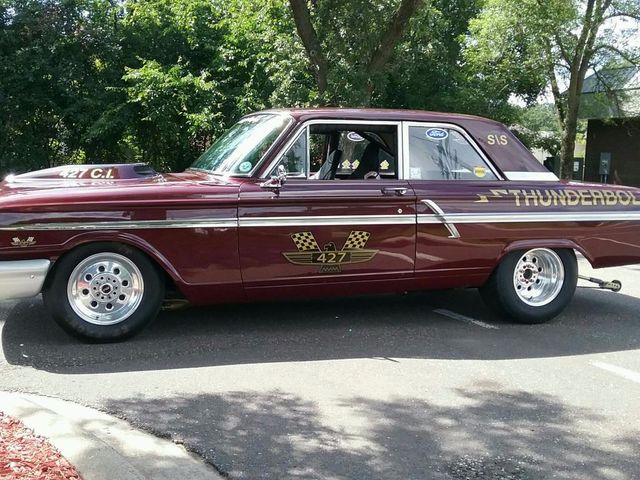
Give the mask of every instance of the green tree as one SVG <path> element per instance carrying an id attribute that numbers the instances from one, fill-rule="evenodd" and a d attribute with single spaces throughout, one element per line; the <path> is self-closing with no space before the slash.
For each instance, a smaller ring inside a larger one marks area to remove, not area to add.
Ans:
<path id="1" fill-rule="evenodd" d="M 83 161 L 85 157 L 83 127 L 95 118 L 96 113 L 108 105 L 111 94 L 104 89 L 103 83 L 106 71 L 102 68 L 108 61 L 113 49 L 109 42 L 116 10 L 106 1 L 94 0 L 39 1 L 35 0 L 18 0 L 0 3 L 1 28 L 0 47 L 0 161 L 4 170 L 23 170 L 46 167 L 65 161 Z"/>
<path id="2" fill-rule="evenodd" d="M 263 2 L 256 0 L 145 0 L 118 2 L 97 0 L 0 0 L 2 31 L 0 40 L 0 171 L 23 171 L 71 162 L 99 163 L 143 160 L 163 170 L 184 168 L 228 126 L 243 114 L 275 105 L 307 104 L 314 84 L 305 67 L 304 51 L 293 35 L 294 28 L 286 0 Z"/>
<path id="3" fill-rule="evenodd" d="M 163 170 L 184 169 L 228 126 L 246 113 L 266 108 L 327 104 L 384 106 L 479 113 L 506 121 L 514 115 L 508 103 L 509 93 L 488 94 L 484 79 L 472 74 L 461 53 L 461 39 L 467 35 L 469 22 L 479 11 L 479 0 L 351 0 L 318 0 L 314 2 L 283 0 L 0 0 L 0 171 L 22 171 L 72 162 L 100 163 L 143 161 Z M 326 63 L 326 82 L 319 81 L 318 70 L 310 60 L 309 47 L 295 32 L 301 29 L 295 8 L 305 9 Z"/>
<path id="4" fill-rule="evenodd" d="M 514 93 L 531 102 L 547 88 L 551 90 L 559 123 L 562 129 L 560 158 L 562 175 L 569 178 L 575 144 L 581 93 L 586 73 L 616 56 L 635 63 L 638 58 L 638 49 L 628 42 L 631 32 L 637 34 L 637 28 L 621 29 L 618 23 L 626 19 L 640 20 L 640 4 L 634 0 L 486 0 L 482 12 L 471 24 L 466 53 L 468 62 L 497 94 L 504 92 Z"/>
<path id="5" fill-rule="evenodd" d="M 297 31 L 307 53 L 311 67 L 315 77 L 319 103 L 340 104 L 344 99 L 344 92 L 350 92 L 349 101 L 357 104 L 368 105 L 383 73 L 388 65 L 396 47 L 408 29 L 411 19 L 423 5 L 423 0 L 403 0 L 396 6 L 396 2 L 380 2 L 372 8 L 371 2 L 363 0 L 330 0 L 314 2 L 314 8 L 310 10 L 308 0 L 289 0 Z"/>
<path id="6" fill-rule="evenodd" d="M 555 110 L 555 106 L 549 102 L 544 104 L 538 104 L 525 108 L 520 108 L 515 120 L 515 125 L 511 128 L 525 145 L 530 148 L 538 148 L 547 152 L 554 157 L 559 157 L 561 149 L 562 137 L 562 131 L 559 124 Z"/>

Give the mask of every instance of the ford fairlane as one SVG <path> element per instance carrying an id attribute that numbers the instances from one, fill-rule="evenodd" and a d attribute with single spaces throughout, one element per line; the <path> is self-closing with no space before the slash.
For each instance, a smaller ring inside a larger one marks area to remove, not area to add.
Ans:
<path id="1" fill-rule="evenodd" d="M 168 294 L 194 305 L 452 288 L 479 288 L 486 303 L 500 316 L 520 323 L 540 323 L 559 315 L 572 299 L 578 278 L 576 253 L 583 255 L 595 268 L 640 263 L 640 190 L 622 186 L 558 181 L 503 124 L 479 117 L 417 111 L 358 109 L 292 109 L 264 111 L 246 116 L 224 134 L 184 172 L 160 174 L 145 164 L 72 165 L 9 176 L 0 184 L 0 299 L 31 297 L 42 293 L 48 312 L 67 332 L 88 341 L 117 341 L 137 333 L 155 318 Z M 620 284 L 600 282 L 615 291 Z"/>

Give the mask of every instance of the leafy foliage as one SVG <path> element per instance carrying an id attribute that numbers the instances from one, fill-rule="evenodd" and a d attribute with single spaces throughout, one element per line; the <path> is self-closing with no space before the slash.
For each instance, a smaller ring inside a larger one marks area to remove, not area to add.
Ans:
<path id="1" fill-rule="evenodd" d="M 640 62 L 640 50 L 632 40 L 637 34 L 640 17 L 640 3 L 635 0 L 487 0 L 480 14 L 471 22 L 465 57 L 474 70 L 486 81 L 487 87 L 493 91 L 513 93 L 530 104 L 548 88 L 553 96 L 558 121 L 562 128 L 560 154 L 564 176 L 569 176 L 578 128 L 578 115 L 582 90 L 587 72 L 617 60 L 632 63 Z"/>
<path id="2" fill-rule="evenodd" d="M 513 124 L 519 113 L 508 101 L 515 92 L 531 102 L 548 82 L 549 56 L 544 42 L 558 26 L 575 26 L 577 10 L 571 0 L 544 1 L 546 16 L 539 13 L 539 1 L 527 0 L 304 0 L 328 65 L 326 92 L 318 88 L 316 73 L 297 28 L 290 0 L 0 0 L 0 172 L 29 170 L 67 163 L 101 163 L 144 161 L 164 170 L 185 168 L 225 129 L 247 112 L 274 107 L 323 105 L 399 107 L 481 114 Z M 398 17 L 401 21 L 390 50 L 383 44 Z M 399 15 L 402 6 L 409 6 L 409 15 Z M 566 32 L 565 44 L 573 40 Z"/>
<path id="3" fill-rule="evenodd" d="M 546 103 L 532 106 L 527 108 L 521 108 L 513 126 L 511 128 L 525 145 L 530 148 L 537 148 L 547 152 L 554 157 L 559 157 L 561 146 L 561 127 L 557 119 L 555 108 L 553 104 Z"/>

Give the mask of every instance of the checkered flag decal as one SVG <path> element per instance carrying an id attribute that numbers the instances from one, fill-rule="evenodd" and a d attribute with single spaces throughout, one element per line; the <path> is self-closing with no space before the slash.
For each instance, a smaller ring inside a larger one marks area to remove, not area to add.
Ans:
<path id="1" fill-rule="evenodd" d="M 320 251 L 319 246 L 314 236 L 311 232 L 301 232 L 292 234 L 291 233 L 291 237 L 298 250 L 302 252 L 307 251 Z"/>
<path id="2" fill-rule="evenodd" d="M 370 232 L 360 231 L 352 231 L 349 235 L 344 245 L 343 250 L 348 250 L 361 249 L 365 247 L 368 240 L 370 236 Z"/>

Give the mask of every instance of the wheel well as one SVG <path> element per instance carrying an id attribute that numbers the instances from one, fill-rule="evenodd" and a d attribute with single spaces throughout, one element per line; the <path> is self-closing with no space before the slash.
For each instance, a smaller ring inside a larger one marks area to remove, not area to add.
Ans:
<path id="1" fill-rule="evenodd" d="M 569 250 L 573 252 L 574 256 L 578 257 L 579 253 L 591 263 L 588 257 L 584 254 L 580 248 L 570 243 L 563 242 L 560 244 L 531 242 L 527 241 L 527 243 L 523 242 L 516 242 L 507 246 L 501 253 L 489 275 L 488 279 L 492 276 L 504 258 L 508 255 L 518 251 L 526 251 L 537 248 L 546 248 L 554 250 Z"/>
<path id="2" fill-rule="evenodd" d="M 152 256 L 142 249 L 136 246 L 125 242 L 117 241 L 88 241 L 76 245 L 72 248 L 66 251 L 52 262 L 52 265 L 48 272 L 43 285 L 43 290 L 45 290 L 49 287 L 55 272 L 59 265 L 61 260 L 80 248 L 96 243 L 118 245 L 134 250 L 143 255 L 153 264 L 157 271 L 164 281 L 166 294 L 164 295 L 178 293 L 182 295 L 176 283 L 172 277 L 162 265 Z"/>

